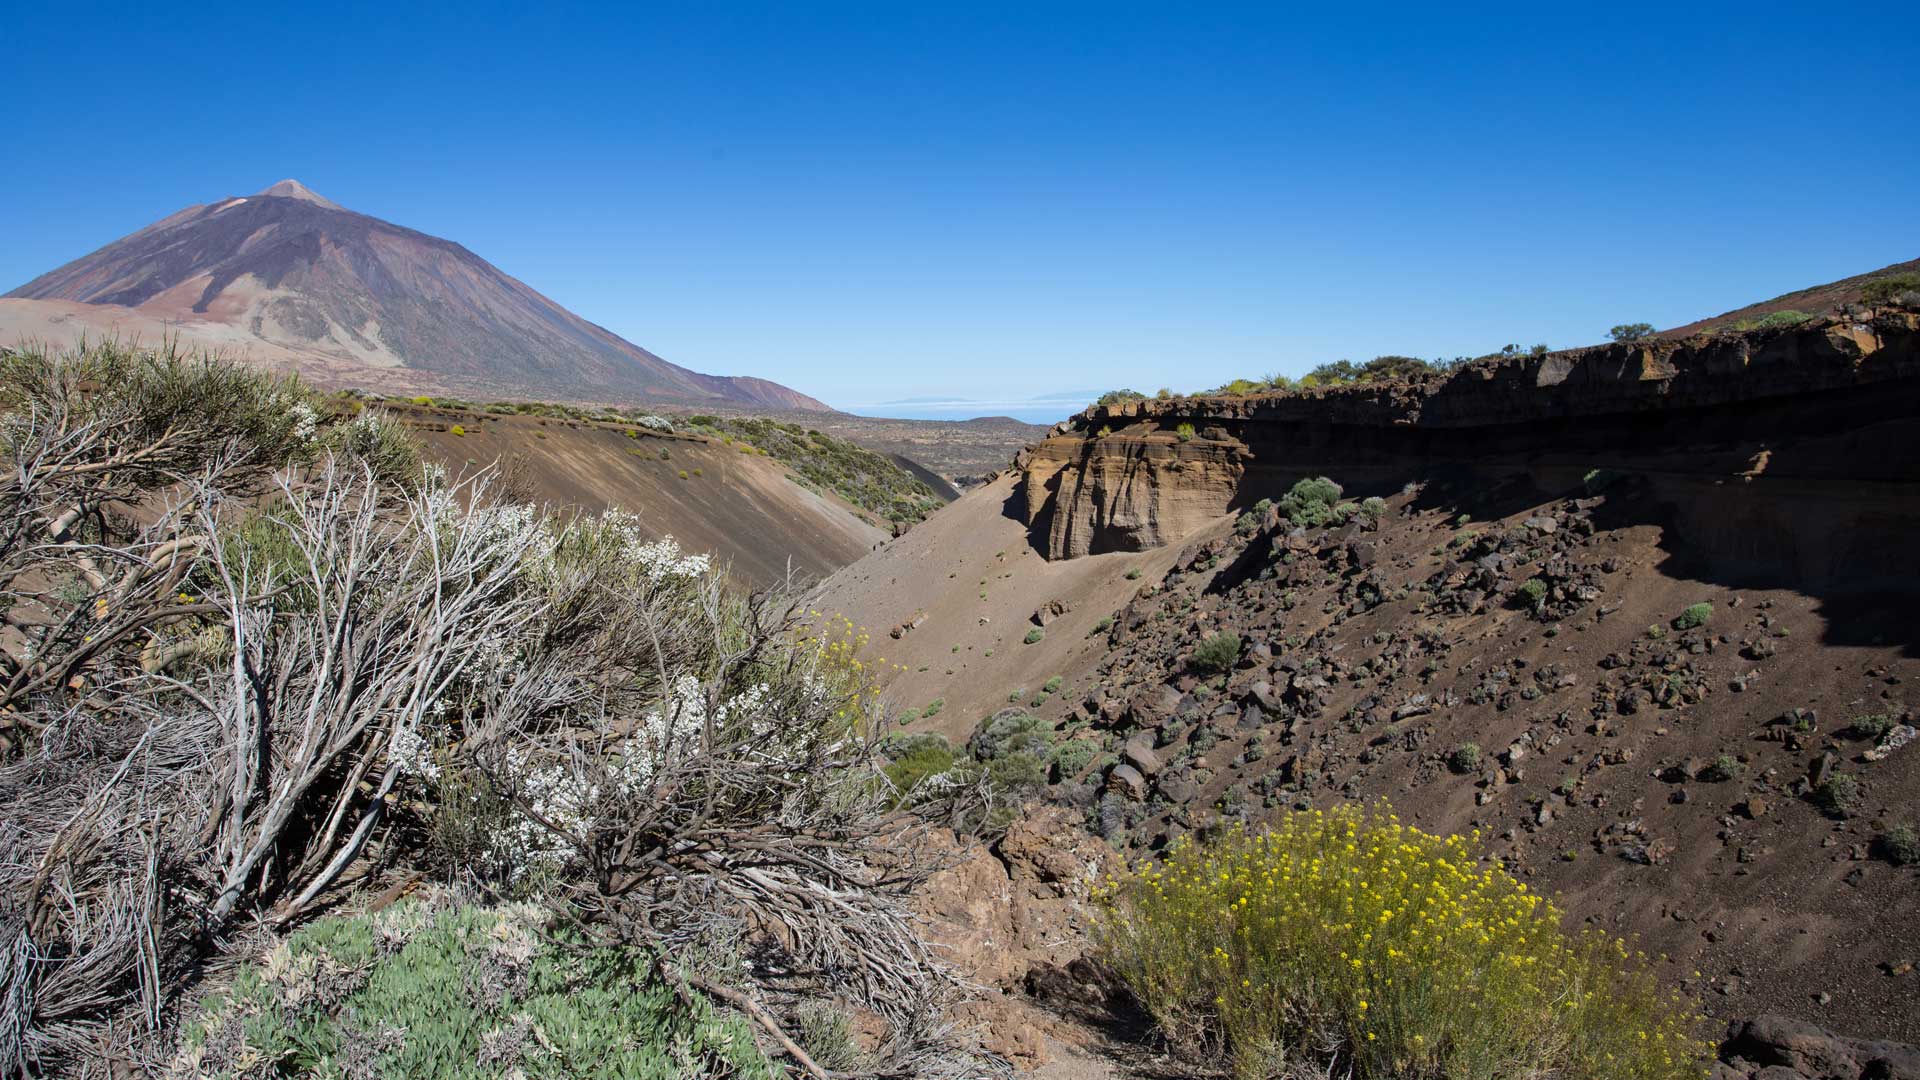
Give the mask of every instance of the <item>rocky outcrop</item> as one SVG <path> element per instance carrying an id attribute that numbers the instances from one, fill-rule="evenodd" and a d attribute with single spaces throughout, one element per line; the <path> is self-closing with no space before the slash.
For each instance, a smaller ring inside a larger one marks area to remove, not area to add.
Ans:
<path id="1" fill-rule="evenodd" d="M 1022 506 L 1034 541 L 1050 559 L 1151 548 L 1176 542 L 1219 515 L 1281 492 L 1301 476 L 1333 471 L 1352 493 L 1383 493 L 1447 467 L 1557 469 L 1575 478 L 1592 468 L 1625 468 L 1665 475 L 1823 480 L 1839 475 L 1851 481 L 1920 481 L 1920 313 L 1893 309 L 1864 319 L 1824 318 L 1793 328 L 1598 347 L 1477 362 L 1449 375 L 1417 380 L 1249 397 L 1142 400 L 1090 408 L 1015 459 L 1023 478 Z"/>
<path id="2" fill-rule="evenodd" d="M 1775 1014 L 1765 1014 L 1753 1019 L 1732 1024 L 1720 1048 L 1721 1062 L 1713 1073 L 1714 1080 L 1920 1080 L 1920 1047 L 1888 1041 L 1851 1038 L 1832 1034 L 1812 1024 Z"/>

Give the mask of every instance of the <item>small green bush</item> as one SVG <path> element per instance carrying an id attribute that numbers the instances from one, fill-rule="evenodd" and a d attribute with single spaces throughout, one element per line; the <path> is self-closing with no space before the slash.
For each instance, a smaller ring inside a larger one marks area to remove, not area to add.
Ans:
<path id="1" fill-rule="evenodd" d="M 1240 657 L 1242 642 L 1237 634 L 1227 631 L 1220 631 L 1205 637 L 1195 649 L 1190 662 L 1190 667 L 1200 674 L 1221 673 L 1230 670 Z"/>
<path id="2" fill-rule="evenodd" d="M 944 698 L 935 698 L 921 711 L 922 718 L 930 719 L 937 715 L 944 707 Z"/>
<path id="3" fill-rule="evenodd" d="M 1051 779 L 1055 782 L 1062 782 L 1081 774 L 1099 753 L 1099 744 L 1087 739 L 1077 739 L 1062 743 L 1053 750 L 1050 756 Z"/>
<path id="4" fill-rule="evenodd" d="M 1584 487 L 1588 495 L 1598 495 L 1628 477 L 1629 473 L 1619 469 L 1595 468 L 1585 474 L 1583 480 Z"/>
<path id="5" fill-rule="evenodd" d="M 1382 498 L 1375 496 L 1362 500 L 1359 505 L 1360 512 L 1371 521 L 1377 522 L 1384 518 L 1389 512 L 1389 504 Z"/>
<path id="6" fill-rule="evenodd" d="M 1676 631 L 1685 631 L 1705 625 L 1712 617 L 1714 610 L 1712 603 L 1700 602 L 1689 606 L 1671 622 Z"/>
<path id="7" fill-rule="evenodd" d="M 843 1010 L 825 1002 L 809 1001 L 796 1010 L 794 1038 L 818 1066 L 837 1073 L 851 1072 L 861 1063 L 862 1055 L 855 1037 L 851 1017 Z"/>
<path id="8" fill-rule="evenodd" d="M 1477 770 L 1481 762 L 1482 752 L 1478 744 L 1473 742 L 1466 742 L 1455 748 L 1449 756 L 1448 765 L 1453 772 L 1460 774 L 1469 774 Z"/>
<path id="9" fill-rule="evenodd" d="M 1059 692 L 1064 683 L 1063 677 L 1059 675 L 1055 675 L 1048 678 L 1043 684 L 1041 688 L 1042 692 L 1050 695 Z"/>
<path id="10" fill-rule="evenodd" d="M 462 437 L 466 436 L 466 430 L 463 425 L 455 424 L 448 429 L 451 435 Z"/>
<path id="11" fill-rule="evenodd" d="M 1860 810 L 1862 799 L 1858 779 L 1850 773 L 1835 773 L 1813 791 L 1812 797 L 1815 805 L 1827 815 L 1842 818 L 1847 817 Z"/>
<path id="12" fill-rule="evenodd" d="M 1737 779 L 1745 773 L 1745 765 L 1732 755 L 1723 753 L 1717 756 L 1700 774 L 1701 779 L 1711 782 L 1725 782 Z"/>
<path id="13" fill-rule="evenodd" d="M 1905 866 L 1920 863 L 1920 838 L 1912 824 L 1900 823 L 1892 826 L 1877 837 L 1875 846 L 1881 857 L 1896 865 Z"/>
<path id="14" fill-rule="evenodd" d="M 1191 422 L 1183 422 L 1176 426 L 1176 437 L 1179 442 L 1184 443 L 1192 441 L 1197 435 L 1195 427 Z"/>
<path id="15" fill-rule="evenodd" d="M 1277 504 L 1280 511 L 1292 524 L 1311 528 L 1326 524 L 1333 518 L 1332 508 L 1339 500 L 1343 489 L 1325 476 L 1305 478 L 1295 483 Z"/>
<path id="16" fill-rule="evenodd" d="M 186 1026 L 173 1073 L 226 1080 L 260 1077 L 387 1076 L 427 1080 L 466 1080 L 483 1075 L 567 1076 L 603 1080 L 654 1080 L 714 1076 L 770 1078 L 778 1073 L 759 1051 L 747 1022 L 698 996 L 682 1003 L 639 949 L 595 947 L 533 906 L 464 907 L 433 901 L 405 900 L 377 914 L 321 918 L 273 947 L 261 960 L 243 966 L 226 989 L 207 998 Z M 487 1062 L 493 1071 L 476 1072 L 475 1062 Z"/>
<path id="17" fill-rule="evenodd" d="M 1612 341 L 1620 343 L 1629 343 L 1636 342 L 1652 337 L 1655 328 L 1650 324 L 1641 322 L 1616 325 L 1609 330 L 1608 335 Z"/>
<path id="18" fill-rule="evenodd" d="M 1856 738 L 1878 742 L 1889 734 L 1895 725 L 1895 719 L 1891 714 L 1879 713 L 1854 717 L 1848 731 Z"/>
<path id="19" fill-rule="evenodd" d="M 1033 627 L 1027 632 L 1023 639 L 1023 643 L 1029 645 L 1035 644 L 1043 640 L 1045 636 L 1044 629 L 1037 627 Z"/>
<path id="20" fill-rule="evenodd" d="M 1814 317 L 1810 314 L 1794 310 L 1783 310 L 1770 313 L 1757 321 L 1756 328 L 1765 330 L 1790 328 L 1808 322 Z"/>
<path id="21" fill-rule="evenodd" d="M 1022 753 L 1044 759 L 1051 745 L 1051 731 L 1045 723 L 1031 714 L 1017 709 L 1006 709 L 983 720 L 969 743 L 969 751 L 979 760 L 990 761 L 1013 754 Z"/>
<path id="22" fill-rule="evenodd" d="M 684 481 L 689 479 L 689 472 L 684 469 L 680 469 L 677 474 L 679 479 Z"/>
<path id="23" fill-rule="evenodd" d="M 1544 580 L 1536 577 L 1523 582 L 1516 590 L 1514 596 L 1515 605 L 1530 608 L 1538 607 L 1546 598 L 1550 589 Z"/>
<path id="24" fill-rule="evenodd" d="M 1138 567 L 1129 569 L 1125 575 L 1127 581 L 1138 580 L 1142 576 L 1142 572 Z"/>
<path id="25" fill-rule="evenodd" d="M 1109 630 L 1113 624 L 1113 620 L 1112 616 L 1104 616 L 1094 624 L 1090 636 L 1105 632 Z"/>
<path id="26" fill-rule="evenodd" d="M 929 778 L 946 773 L 954 766 L 956 758 L 953 748 L 944 737 L 934 733 L 891 737 L 882 748 L 890 760 L 883 770 L 901 796 L 908 796 Z"/>

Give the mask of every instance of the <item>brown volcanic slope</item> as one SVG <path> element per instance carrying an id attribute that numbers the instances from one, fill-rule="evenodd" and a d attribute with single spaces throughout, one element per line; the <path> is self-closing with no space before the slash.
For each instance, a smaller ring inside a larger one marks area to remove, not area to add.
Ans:
<path id="1" fill-rule="evenodd" d="M 459 245 L 345 209 L 289 179 L 254 195 L 189 207 L 13 290 L 0 303 L 0 336 L 72 340 L 82 333 L 153 337 L 168 334 L 274 365 L 294 368 L 326 386 L 353 383 L 388 390 L 447 389 L 505 394 L 599 399 L 628 398 L 826 411 L 817 400 L 767 380 L 703 375 L 672 364 L 568 311 Z"/>
<path id="2" fill-rule="evenodd" d="M 1495 856 L 1563 899 L 1572 917 L 1637 935 L 1717 1017 L 1777 1011 L 1856 1034 L 1918 1040 L 1919 870 L 1875 857 L 1877 835 L 1901 821 L 1920 825 L 1920 741 L 1883 753 L 1853 725 L 1864 716 L 1920 723 L 1920 622 L 1920 312 L 1894 310 L 1862 322 L 1828 318 L 1790 329 L 1595 348 L 1472 366 L 1448 378 L 1265 398 L 1151 401 L 1093 410 L 1021 455 L 1019 466 L 824 582 L 815 603 L 869 627 L 899 707 L 945 706 L 915 727 L 961 737 L 1014 696 L 1066 738 L 1094 739 L 1112 755 L 1048 790 L 1116 844 L 1140 853 L 1224 819 L 1264 820 L 1291 807 L 1384 797 L 1428 829 L 1482 829 Z M 1297 529 L 1273 512 L 1238 515 L 1313 473 L 1388 503 L 1380 522 Z M 1206 634 L 1237 632 L 1248 649 L 1225 677 L 1197 677 L 1186 662 Z M 1862 797 L 1850 816 L 1829 817 L 1810 799 L 1810 775 L 1852 774 Z M 1671 620 L 1697 601 L 1714 605 L 1705 627 L 1676 630 Z M 1035 611 L 1057 599 L 1069 608 L 1027 645 Z M 1447 759 L 1469 741 L 1483 750 L 1477 766 L 1455 773 Z M 1538 609 L 1510 599 L 1531 578 L 1547 586 Z"/>
<path id="3" fill-rule="evenodd" d="M 1920 259 L 1887 266 L 1875 271 L 1796 291 L 1716 316 L 1662 332 L 1662 336 L 1679 338 L 1717 326 L 1761 317 L 1774 312 L 1791 310 L 1811 314 L 1829 314 L 1859 300 L 1861 289 L 1872 280 L 1898 274 L 1920 273 Z"/>
<path id="4" fill-rule="evenodd" d="M 802 580 L 820 578 L 864 555 L 889 534 L 873 516 L 833 495 L 816 492 L 792 481 L 780 462 L 699 435 L 585 421 L 389 403 L 384 406 L 413 432 L 430 456 L 455 473 L 496 465 L 518 494 L 547 505 L 592 513 L 612 506 L 639 514 L 641 528 L 656 537 L 671 535 L 688 551 L 709 553 L 749 587 L 766 587 L 791 572 Z"/>

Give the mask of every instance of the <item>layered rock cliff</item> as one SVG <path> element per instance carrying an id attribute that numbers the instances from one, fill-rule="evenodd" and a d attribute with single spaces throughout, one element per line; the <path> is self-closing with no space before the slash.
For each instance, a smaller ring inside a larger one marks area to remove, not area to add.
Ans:
<path id="1" fill-rule="evenodd" d="M 1663 487 L 1678 510 L 1708 541 L 1733 553 L 1786 558 L 1814 577 L 1909 571 L 1912 557 L 1864 542 L 1889 517 L 1911 523 L 1920 513 L 1920 312 L 1893 309 L 1862 318 L 1824 318 L 1787 329 L 1593 347 L 1532 357 L 1489 359 L 1428 379 L 1235 398 L 1199 397 L 1136 401 L 1090 408 L 1017 457 L 1030 536 L 1050 560 L 1174 544 L 1217 516 L 1280 493 L 1302 476 L 1326 472 L 1347 486 L 1350 495 L 1382 494 L 1450 470 L 1529 473 L 1546 486 L 1574 484 L 1591 469 L 1628 469 Z M 1763 479 L 1777 499 L 1772 513 L 1731 505 L 1723 486 Z M 1773 551 L 1785 532 L 1806 533 L 1787 519 L 1815 505 L 1830 529 Z"/>

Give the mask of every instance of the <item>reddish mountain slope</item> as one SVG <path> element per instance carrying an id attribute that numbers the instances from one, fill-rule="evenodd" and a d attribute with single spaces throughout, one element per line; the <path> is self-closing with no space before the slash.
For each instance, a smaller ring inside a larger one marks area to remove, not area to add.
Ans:
<path id="1" fill-rule="evenodd" d="M 1875 279 L 1904 274 L 1920 273 L 1920 258 L 1888 266 L 1868 273 L 1798 290 L 1716 316 L 1700 320 L 1662 332 L 1662 336 L 1680 337 L 1711 328 L 1759 318 L 1778 311 L 1796 311 L 1816 315 L 1831 313 L 1848 304 L 1858 302 L 1863 287 Z"/>
<path id="2" fill-rule="evenodd" d="M 345 209 L 289 179 L 255 194 L 187 208 L 12 291 L 0 305 L 0 334 L 58 337 L 84 330 L 141 334 L 159 329 L 230 351 L 237 346 L 260 360 L 301 369 L 329 383 L 353 382 L 393 389 L 440 385 L 449 389 L 601 399 L 640 397 L 693 404 L 709 402 L 816 411 L 828 408 L 808 396 L 763 379 L 709 376 L 681 368 L 586 321 L 459 245 Z"/>

